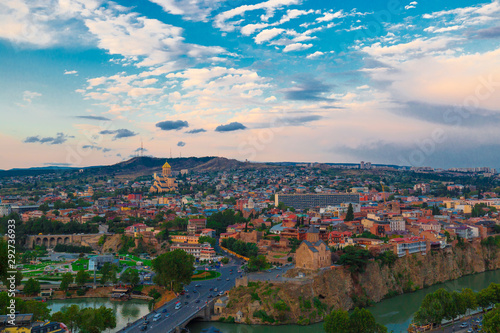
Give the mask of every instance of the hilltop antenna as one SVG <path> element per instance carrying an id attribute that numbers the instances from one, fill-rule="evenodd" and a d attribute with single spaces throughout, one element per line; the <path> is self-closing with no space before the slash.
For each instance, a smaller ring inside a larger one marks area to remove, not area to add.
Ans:
<path id="1" fill-rule="evenodd" d="M 170 158 L 172 158 L 172 152 L 170 147 Z"/>
<path id="2" fill-rule="evenodd" d="M 143 152 L 144 148 L 143 147 L 143 142 L 141 137 L 141 146 L 140 153 L 140 157 L 143 157 Z"/>

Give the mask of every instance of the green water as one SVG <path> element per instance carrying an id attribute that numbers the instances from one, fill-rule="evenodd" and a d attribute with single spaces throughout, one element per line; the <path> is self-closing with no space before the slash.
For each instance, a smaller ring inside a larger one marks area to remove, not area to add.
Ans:
<path id="1" fill-rule="evenodd" d="M 52 300 L 47 302 L 48 306 L 52 311 L 51 313 L 58 312 L 64 305 L 77 305 L 81 308 L 85 308 L 89 307 L 96 308 L 103 306 L 114 309 L 113 310 L 117 320 L 117 325 L 115 329 L 106 331 L 106 333 L 113 333 L 126 326 L 128 322 L 132 323 L 137 319 L 149 313 L 147 301 L 136 300 L 122 301 L 111 301 L 106 298 L 79 298 L 81 299 Z"/>
<path id="2" fill-rule="evenodd" d="M 378 322 L 386 326 L 389 332 L 406 332 L 414 313 L 419 307 L 423 299 L 427 293 L 431 293 L 440 288 L 444 288 L 450 291 L 459 290 L 463 288 L 470 288 L 476 291 L 486 288 L 491 282 L 500 283 L 500 270 L 496 270 L 464 277 L 420 290 L 413 293 L 401 295 L 390 299 L 384 300 L 369 309 L 373 314 Z M 301 333 L 305 332 L 316 333 L 324 332 L 322 328 L 322 323 L 308 326 L 287 325 L 277 326 L 254 325 L 234 324 L 196 322 L 188 326 L 192 333 L 200 333 L 203 328 L 207 328 L 213 326 L 219 329 L 224 333 Z"/>

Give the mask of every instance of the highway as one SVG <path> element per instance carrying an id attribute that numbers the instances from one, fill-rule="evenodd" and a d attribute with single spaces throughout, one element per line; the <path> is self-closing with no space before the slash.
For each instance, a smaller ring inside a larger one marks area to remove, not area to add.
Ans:
<path id="1" fill-rule="evenodd" d="M 230 263 L 216 270 L 222 274 L 218 279 L 194 281 L 183 289 L 188 291 L 185 295 L 181 295 L 173 300 L 165 304 L 154 312 L 150 313 L 145 317 L 138 320 L 119 331 L 121 333 L 137 333 L 142 332 L 141 327 L 144 323 L 146 319 L 149 321 L 146 332 L 153 333 L 164 333 L 169 332 L 189 318 L 203 307 L 212 299 L 222 291 L 229 291 L 235 284 L 235 279 L 244 273 L 236 273 L 243 262 L 239 260 L 231 259 Z M 175 305 L 179 300 L 183 306 L 176 311 Z M 161 318 L 153 322 L 153 318 L 157 313 L 161 314 Z M 209 290 L 212 288 L 217 288 L 217 292 Z"/>

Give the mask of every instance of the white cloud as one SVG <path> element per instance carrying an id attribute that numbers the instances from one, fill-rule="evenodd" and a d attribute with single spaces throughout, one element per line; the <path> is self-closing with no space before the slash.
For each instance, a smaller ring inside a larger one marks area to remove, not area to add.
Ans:
<path id="1" fill-rule="evenodd" d="M 305 11 L 307 10 L 291 9 L 293 10 L 287 10 L 286 14 L 283 15 L 279 22 L 276 23 L 278 24 L 282 24 L 287 22 L 291 20 L 299 17 L 305 15 L 311 14 L 315 12 L 313 9 Z"/>
<path id="2" fill-rule="evenodd" d="M 308 56 L 305 57 L 309 59 L 314 59 L 319 57 L 323 55 L 324 53 L 325 52 L 317 51 L 313 53 L 308 55 Z"/>
<path id="3" fill-rule="evenodd" d="M 215 17 L 214 23 L 216 27 L 224 31 L 230 31 L 234 30 L 234 27 L 237 22 L 227 22 L 228 20 L 233 18 L 237 16 L 243 16 L 246 12 L 250 11 L 259 10 L 265 10 L 267 16 L 263 16 L 264 19 L 270 17 L 272 13 L 273 15 L 275 10 L 282 7 L 296 4 L 300 3 L 300 0 L 269 0 L 257 4 L 249 5 L 243 5 L 239 7 L 223 12 L 219 14 Z"/>
<path id="4" fill-rule="evenodd" d="M 280 34 L 286 30 L 277 28 L 273 28 L 271 29 L 267 29 L 262 31 L 257 35 L 256 35 L 254 39 L 257 44 L 261 44 L 266 41 L 268 41 L 272 39 Z"/>
<path id="5" fill-rule="evenodd" d="M 164 11 L 174 15 L 181 15 L 184 19 L 196 21 L 207 21 L 208 16 L 222 4 L 224 0 L 156 0 L 150 0 L 150 1 L 159 5 L 163 8 Z"/>
<path id="6" fill-rule="evenodd" d="M 78 71 L 74 70 L 65 70 L 64 75 L 73 75 L 78 74 Z"/>
<path id="7" fill-rule="evenodd" d="M 42 95 L 41 93 L 29 91 L 24 91 L 23 94 L 23 100 L 28 103 L 31 103 L 34 98 L 41 97 Z"/>
<path id="8" fill-rule="evenodd" d="M 274 96 L 271 96 L 267 98 L 266 97 L 265 102 L 273 102 L 277 100 L 278 99 Z"/>
<path id="9" fill-rule="evenodd" d="M 242 27 L 241 30 L 240 30 L 243 35 L 247 36 L 253 34 L 255 31 L 260 30 L 269 26 L 269 24 L 267 23 L 258 23 L 256 24 L 249 24 Z"/>
<path id="10" fill-rule="evenodd" d="M 316 21 L 319 22 L 328 22 L 338 18 L 342 18 L 346 16 L 346 14 L 342 11 L 344 10 L 340 10 L 334 13 L 330 12 L 328 12 L 324 13 L 322 17 L 316 18 Z"/>
<path id="11" fill-rule="evenodd" d="M 295 43 L 293 44 L 288 45 L 284 48 L 283 52 L 289 52 L 303 50 L 310 48 L 314 45 L 312 44 L 305 44 L 299 43 Z"/>

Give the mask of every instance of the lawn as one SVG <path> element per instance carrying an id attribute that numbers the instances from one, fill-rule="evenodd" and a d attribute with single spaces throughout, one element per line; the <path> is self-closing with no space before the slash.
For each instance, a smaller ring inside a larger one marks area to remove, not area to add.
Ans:
<path id="1" fill-rule="evenodd" d="M 192 281 L 207 280 L 216 278 L 222 275 L 221 274 L 221 273 L 214 271 L 207 271 L 197 270 L 192 277 Z"/>
<path id="2" fill-rule="evenodd" d="M 73 271 L 88 270 L 88 264 L 89 260 L 87 259 L 78 259 L 77 261 L 72 263 L 72 269 Z"/>

